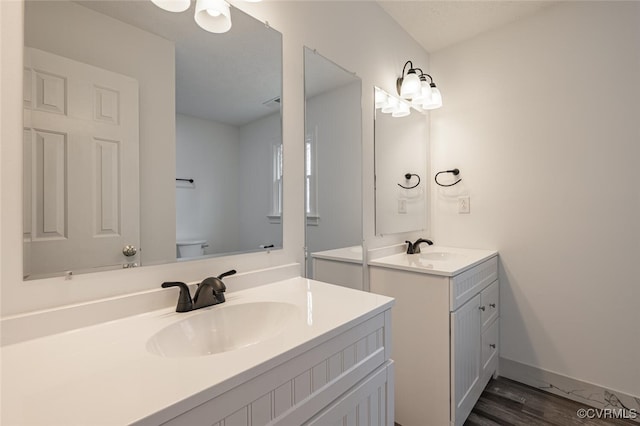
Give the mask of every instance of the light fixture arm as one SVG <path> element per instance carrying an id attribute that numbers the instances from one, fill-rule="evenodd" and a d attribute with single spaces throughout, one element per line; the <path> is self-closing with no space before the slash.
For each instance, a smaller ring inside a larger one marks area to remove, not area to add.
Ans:
<path id="1" fill-rule="evenodd" d="M 433 82 L 433 78 L 428 74 L 424 73 L 420 76 L 422 77 L 423 76 L 429 77 L 430 81 L 430 87 L 434 88 L 435 87 L 436 87 L 435 83 Z"/>
<path id="2" fill-rule="evenodd" d="M 414 70 L 412 60 L 411 62 L 410 60 L 406 62 L 403 67 L 402 76 L 401 78 L 404 78 L 405 74 L 406 66 L 410 64 L 411 65 L 409 71 Z"/>
<path id="3" fill-rule="evenodd" d="M 432 77 L 428 74 L 423 72 L 423 70 L 419 68 L 415 68 L 413 69 L 420 72 L 420 73 L 419 77 L 421 81 L 426 81 L 426 78 L 424 77 L 428 77 L 430 81 L 430 87 L 436 87 Z"/>

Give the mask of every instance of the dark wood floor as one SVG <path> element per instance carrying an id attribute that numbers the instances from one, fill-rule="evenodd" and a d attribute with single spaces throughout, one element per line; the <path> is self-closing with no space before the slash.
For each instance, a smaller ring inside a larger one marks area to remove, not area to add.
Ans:
<path id="1" fill-rule="evenodd" d="M 605 420 L 595 419 L 580 419 L 577 413 L 579 409 L 590 407 L 568 399 L 504 378 L 499 378 L 490 381 L 466 422 L 464 426 L 491 426 L 500 425 L 527 426 L 531 425 L 552 426 L 585 425 L 593 426 L 600 425 L 640 425 L 630 420 L 610 419 Z"/>
<path id="2" fill-rule="evenodd" d="M 618 420 L 580 419 L 577 413 L 580 408 L 591 408 L 577 402 L 501 377 L 490 381 L 464 425 L 465 426 L 567 426 L 578 425 L 582 426 L 623 425 L 640 425 L 630 420 Z M 394 426 L 400 426 L 397 422 Z"/>

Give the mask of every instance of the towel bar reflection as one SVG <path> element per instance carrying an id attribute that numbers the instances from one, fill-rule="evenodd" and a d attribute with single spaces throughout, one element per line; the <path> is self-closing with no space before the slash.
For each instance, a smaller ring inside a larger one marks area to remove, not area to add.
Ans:
<path id="1" fill-rule="evenodd" d="M 397 185 L 405 189 L 411 189 L 415 188 L 419 185 L 421 180 L 419 175 L 417 174 L 408 173 L 404 175 L 405 178 L 408 182 L 413 176 L 417 177 L 418 180 L 416 184 L 412 186 L 405 186 L 399 183 Z"/>

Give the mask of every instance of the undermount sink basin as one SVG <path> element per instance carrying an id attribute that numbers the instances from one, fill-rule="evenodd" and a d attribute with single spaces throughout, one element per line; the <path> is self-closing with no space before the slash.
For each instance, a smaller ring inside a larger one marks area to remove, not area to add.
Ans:
<path id="1" fill-rule="evenodd" d="M 299 312 L 298 306 L 292 304 L 280 302 L 257 302 L 232 305 L 219 305 L 197 313 L 185 319 L 169 325 L 152 336 L 147 343 L 147 351 L 165 357 L 190 357 L 203 356 L 235 350 L 259 343 L 282 334 L 288 324 L 295 319 Z"/>
<path id="2" fill-rule="evenodd" d="M 419 254 L 420 258 L 425 260 L 438 261 L 449 261 L 458 260 L 464 258 L 464 255 L 458 253 L 448 252 L 425 252 Z"/>

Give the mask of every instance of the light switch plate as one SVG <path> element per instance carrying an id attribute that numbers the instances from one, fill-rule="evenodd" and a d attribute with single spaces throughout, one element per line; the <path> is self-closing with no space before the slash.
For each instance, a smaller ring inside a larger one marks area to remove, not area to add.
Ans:
<path id="1" fill-rule="evenodd" d="M 406 200 L 405 199 L 402 199 L 398 200 L 398 213 L 401 214 L 406 214 L 407 212 Z"/>
<path id="2" fill-rule="evenodd" d="M 458 197 L 458 213 L 461 214 L 469 214 L 470 212 L 470 197 L 468 196 L 460 196 L 462 197 Z"/>

